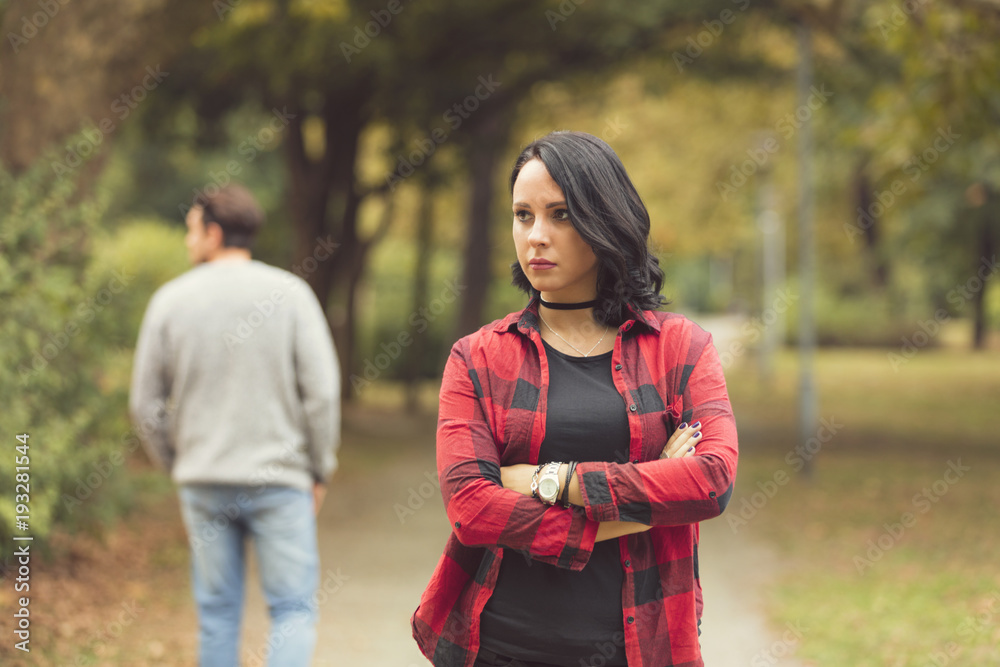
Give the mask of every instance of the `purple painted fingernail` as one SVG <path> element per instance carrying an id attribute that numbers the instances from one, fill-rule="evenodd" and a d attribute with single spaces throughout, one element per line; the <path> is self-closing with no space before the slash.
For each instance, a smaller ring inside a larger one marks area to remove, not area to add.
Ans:
<path id="1" fill-rule="evenodd" d="M 694 451 L 694 447 L 690 447 L 688 451 L 688 453 L 692 452 Z"/>
<path id="2" fill-rule="evenodd" d="M 691 428 L 695 428 L 696 429 L 700 428 L 701 424 L 701 422 L 699 421 L 691 425 Z"/>
<path id="3" fill-rule="evenodd" d="M 678 427 L 678 429 L 683 429 L 687 427 L 687 422 L 682 422 Z"/>
<path id="4" fill-rule="evenodd" d="M 699 431 L 692 436 L 692 438 L 697 439 L 701 437 L 702 435 L 703 434 Z"/>

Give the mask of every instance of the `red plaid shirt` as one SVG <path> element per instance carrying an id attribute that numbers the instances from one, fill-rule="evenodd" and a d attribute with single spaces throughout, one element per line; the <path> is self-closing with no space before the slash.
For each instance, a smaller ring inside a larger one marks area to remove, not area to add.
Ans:
<path id="1" fill-rule="evenodd" d="M 452 535 L 411 620 L 413 635 L 425 656 L 437 667 L 472 667 L 479 649 L 479 617 L 495 586 L 505 547 L 519 550 L 536 560 L 577 571 L 586 565 L 593 549 L 599 521 L 636 521 L 654 528 L 618 539 L 624 579 L 622 601 L 627 661 L 631 667 L 702 667 L 697 627 L 703 611 L 697 552 L 699 522 L 720 515 L 731 497 L 738 459 L 737 432 L 720 362 L 710 334 L 679 314 L 659 311 L 635 311 L 618 329 L 611 361 L 614 383 L 622 397 L 630 428 L 630 462 L 581 462 L 576 469 L 585 507 L 551 506 L 500 485 L 500 467 L 518 463 L 536 464 L 544 436 L 549 370 L 541 338 L 535 296 L 523 311 L 512 313 L 457 341 L 451 350 L 441 385 L 437 434 L 437 468 Z M 702 434 L 695 456 L 676 459 L 658 459 L 678 423 L 700 421 Z"/>

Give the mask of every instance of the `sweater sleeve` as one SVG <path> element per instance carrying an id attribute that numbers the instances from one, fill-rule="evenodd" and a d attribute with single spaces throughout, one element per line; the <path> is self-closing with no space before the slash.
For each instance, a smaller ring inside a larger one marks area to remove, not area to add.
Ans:
<path id="1" fill-rule="evenodd" d="M 329 326 L 322 308 L 312 289 L 303 280 L 298 291 L 299 295 L 294 344 L 295 369 L 299 393 L 305 417 L 305 425 L 312 476 L 315 482 L 325 483 L 338 467 L 336 455 L 340 445 L 340 368 Z"/>
<path id="2" fill-rule="evenodd" d="M 545 505 L 537 499 L 502 487 L 498 447 L 484 409 L 485 398 L 477 369 L 469 363 L 470 345 L 466 337 L 454 345 L 445 367 L 440 394 L 437 434 L 437 467 L 446 511 L 457 539 L 465 546 L 497 546 L 520 550 L 530 558 L 571 570 L 581 570 L 590 559 L 599 523 L 587 519 L 584 509 Z"/>
<path id="3" fill-rule="evenodd" d="M 679 388 L 677 400 L 683 400 L 683 413 L 690 413 L 689 422 L 701 421 L 701 437 L 694 456 L 674 459 L 660 459 L 637 463 L 616 463 L 596 462 L 579 464 L 576 471 L 587 516 L 596 521 L 632 521 L 654 526 L 668 526 L 695 523 L 718 516 L 725 508 L 732 493 L 737 466 L 738 450 L 736 427 L 718 354 L 708 333 L 703 333 L 692 345 L 697 357 L 685 386 Z"/>
<path id="4" fill-rule="evenodd" d="M 170 352 L 167 344 L 165 327 L 159 306 L 160 301 L 155 294 L 147 307 L 142 321 L 134 355 L 129 403 L 129 411 L 133 426 L 151 460 L 157 465 L 168 472 L 172 470 L 176 452 L 170 429 L 170 412 L 168 408 L 172 387 L 169 358 Z"/>

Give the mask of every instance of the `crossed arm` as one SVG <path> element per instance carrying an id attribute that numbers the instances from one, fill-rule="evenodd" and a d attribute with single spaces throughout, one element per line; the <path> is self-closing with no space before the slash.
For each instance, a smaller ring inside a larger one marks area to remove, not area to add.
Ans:
<path id="1" fill-rule="evenodd" d="M 700 423 L 681 429 L 676 429 L 661 452 L 661 458 L 682 458 L 694 455 L 697 442 L 700 437 L 700 432 L 697 427 Z M 501 478 L 504 488 L 510 489 L 527 496 L 532 496 L 531 489 L 532 476 L 536 466 L 529 464 L 516 464 L 501 467 Z M 599 542 L 649 530 L 652 526 L 639 522 L 614 520 L 600 521 L 594 542 Z M 584 507 L 584 501 L 578 478 L 574 474 L 569 485 L 568 502 L 572 505 Z M 563 462 L 559 469 L 559 479 L 564 480 L 567 474 L 568 464 Z"/>
<path id="2" fill-rule="evenodd" d="M 502 466 L 487 413 L 492 397 L 485 394 L 476 370 L 485 366 L 466 340 L 456 343 L 446 365 L 440 398 L 438 436 L 438 471 L 445 508 L 457 539 L 466 546 L 498 546 L 522 550 L 534 559 L 571 569 L 584 568 L 596 542 L 647 530 L 651 527 L 694 523 L 716 516 L 722 511 L 736 468 L 736 432 L 717 354 L 709 342 L 695 366 L 684 395 L 685 411 L 701 420 L 705 437 L 695 438 L 696 429 L 677 430 L 664 446 L 669 459 L 631 463 L 583 462 L 578 465 L 569 490 L 570 507 L 549 506 L 530 496 L 531 464 Z"/>

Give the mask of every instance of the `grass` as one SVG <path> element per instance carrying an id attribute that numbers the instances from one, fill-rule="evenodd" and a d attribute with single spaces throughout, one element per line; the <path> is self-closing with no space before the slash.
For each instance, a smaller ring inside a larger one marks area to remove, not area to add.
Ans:
<path id="1" fill-rule="evenodd" d="M 795 474 L 786 456 L 798 441 L 796 421 L 797 363 L 791 352 L 779 356 L 773 385 L 763 388 L 751 363 L 727 371 L 727 381 L 740 432 L 741 460 L 736 494 L 724 517 L 733 529 L 774 543 L 783 558 L 782 574 L 768 601 L 776 628 L 795 621 L 807 628 L 797 654 L 807 664 L 836 667 L 923 667 L 933 665 L 1000 665 L 1000 568 L 996 567 L 1000 541 L 996 511 L 1000 503 L 1000 441 L 996 418 L 1000 388 L 1000 353 L 979 354 L 952 350 L 923 350 L 894 372 L 883 351 L 839 349 L 819 352 L 816 359 L 816 387 L 821 400 L 819 413 L 842 425 L 816 455 L 814 475 L 807 480 Z"/>

